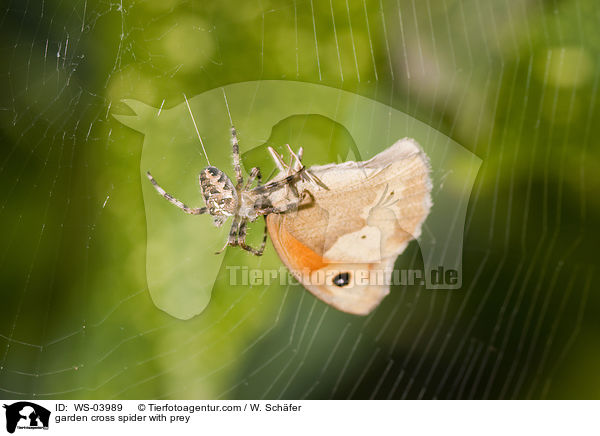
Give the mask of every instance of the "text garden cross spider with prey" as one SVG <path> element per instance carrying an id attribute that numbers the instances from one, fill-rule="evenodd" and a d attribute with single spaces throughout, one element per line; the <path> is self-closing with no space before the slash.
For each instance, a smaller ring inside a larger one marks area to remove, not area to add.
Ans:
<path id="1" fill-rule="evenodd" d="M 190 215 L 210 214 L 216 226 L 220 227 L 229 217 L 234 217 L 226 244 L 217 254 L 221 253 L 228 246 L 237 246 L 257 256 L 262 255 L 266 244 L 267 236 L 266 219 L 262 244 L 258 250 L 246 244 L 247 223 L 255 221 L 259 217 L 274 213 L 284 213 L 297 208 L 304 199 L 312 194 L 305 190 L 299 193 L 295 185 L 300 181 L 308 182 L 326 188 L 323 183 L 308 171 L 301 162 L 303 151 L 301 147 L 297 154 L 287 145 L 291 158 L 290 165 L 286 164 L 278 153 L 269 146 L 268 149 L 280 173 L 265 185 L 261 185 L 261 173 L 259 167 L 253 167 L 245 184 L 241 168 L 239 146 L 235 128 L 231 127 L 233 158 L 233 163 L 236 179 L 235 187 L 229 177 L 222 171 L 210 164 L 200 172 L 199 183 L 206 207 L 191 208 L 165 191 L 147 171 L 147 176 L 159 194 L 172 204 Z M 256 179 L 257 184 L 254 188 L 250 188 Z"/>

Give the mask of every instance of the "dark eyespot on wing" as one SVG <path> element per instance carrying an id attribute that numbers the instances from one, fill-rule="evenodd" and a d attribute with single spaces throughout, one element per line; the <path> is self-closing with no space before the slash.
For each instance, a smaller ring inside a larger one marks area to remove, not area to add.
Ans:
<path id="1" fill-rule="evenodd" d="M 337 274 L 333 279 L 333 281 L 332 281 L 334 285 L 339 287 L 343 287 L 347 286 L 350 282 L 351 277 L 349 272 L 344 272 Z"/>

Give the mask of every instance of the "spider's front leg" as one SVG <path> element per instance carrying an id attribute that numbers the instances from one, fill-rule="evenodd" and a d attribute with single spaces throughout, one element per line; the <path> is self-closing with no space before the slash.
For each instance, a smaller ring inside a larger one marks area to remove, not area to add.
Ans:
<path id="1" fill-rule="evenodd" d="M 262 176 L 259 168 L 257 167 L 253 167 L 250 172 L 248 179 L 244 188 L 244 190 L 248 190 L 256 178 L 257 182 L 257 186 L 262 186 Z"/>
<path id="2" fill-rule="evenodd" d="M 239 148 L 239 144 L 235 127 L 232 124 L 231 128 L 231 132 L 232 138 L 231 137 L 232 146 L 233 162 L 234 170 L 236 178 L 236 189 L 239 190 L 243 183 L 243 177 L 241 167 L 241 162 Z"/>
<path id="3" fill-rule="evenodd" d="M 271 206 L 260 209 L 259 214 L 265 216 L 269 214 L 274 213 L 280 214 L 290 212 L 296 210 L 302 206 L 306 206 L 311 203 L 302 204 L 307 197 L 311 199 L 312 203 L 315 200 L 313 194 L 307 190 L 303 190 L 299 195 L 298 200 L 291 201 L 284 205 L 279 207 Z"/>
<path id="4" fill-rule="evenodd" d="M 247 225 L 247 221 L 245 220 L 242 221 L 239 228 L 238 241 L 239 246 L 243 249 L 251 253 L 256 256 L 261 256 L 263 253 L 266 245 L 267 237 L 267 224 L 265 218 L 265 222 L 263 238 L 260 248 L 256 249 L 246 244 Z"/>

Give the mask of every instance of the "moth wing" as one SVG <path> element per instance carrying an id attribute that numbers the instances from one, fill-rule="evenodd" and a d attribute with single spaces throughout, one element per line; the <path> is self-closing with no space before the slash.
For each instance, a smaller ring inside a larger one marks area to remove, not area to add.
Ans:
<path id="1" fill-rule="evenodd" d="M 323 253 L 325 257 L 347 262 L 374 262 L 392 256 L 396 257 L 403 252 L 410 240 L 418 238 L 421 233 L 421 227 L 431 208 L 431 185 L 429 160 L 416 141 L 406 137 L 369 160 L 362 162 L 348 162 L 338 165 L 311 168 L 311 171 L 329 187 L 330 191 L 310 190 L 318 199 L 317 203 L 328 211 L 329 217 L 329 224 Z"/>
<path id="2" fill-rule="evenodd" d="M 431 208 L 431 187 L 429 161 L 415 140 L 404 138 L 367 161 L 313 166 L 308 170 L 327 186 L 327 190 L 304 186 L 312 195 L 312 201 L 294 213 L 268 215 L 267 222 L 269 233 L 278 254 L 294 276 L 311 292 L 320 299 L 342 311 L 357 314 L 367 314 L 388 294 L 393 265 L 398 255 L 402 253 L 410 241 L 420 235 L 421 227 Z M 339 278 L 348 274 L 348 283 L 341 286 Z"/>
<path id="3" fill-rule="evenodd" d="M 270 237 L 277 253 L 290 272 L 305 288 L 322 301 L 344 312 L 359 315 L 366 315 L 372 311 L 389 292 L 389 285 L 369 284 L 374 278 L 380 283 L 385 280 L 386 269 L 380 269 L 383 263 L 343 263 L 331 262 L 296 238 L 288 229 L 288 223 L 296 219 L 287 214 L 272 214 L 267 217 L 267 224 Z M 348 284 L 341 286 L 335 284 L 335 280 L 346 274 L 348 275 Z M 386 266 L 391 270 L 393 263 L 393 258 L 391 264 Z"/>

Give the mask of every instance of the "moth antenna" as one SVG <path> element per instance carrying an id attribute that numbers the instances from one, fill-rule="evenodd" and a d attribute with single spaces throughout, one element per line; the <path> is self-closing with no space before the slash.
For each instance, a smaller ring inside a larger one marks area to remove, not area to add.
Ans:
<path id="1" fill-rule="evenodd" d="M 186 95 L 183 93 L 184 98 L 189 112 L 196 132 L 198 137 L 205 157 L 210 167 L 211 164 L 207 155 L 201 136 L 191 109 Z"/>
<path id="2" fill-rule="evenodd" d="M 300 147 L 297 154 L 300 161 L 302 160 L 303 156 L 303 147 Z"/>
<path id="3" fill-rule="evenodd" d="M 268 150 L 272 157 L 276 165 L 280 171 L 285 171 L 287 168 L 287 166 L 283 160 L 282 156 L 279 155 L 273 148 L 269 146 Z"/>

